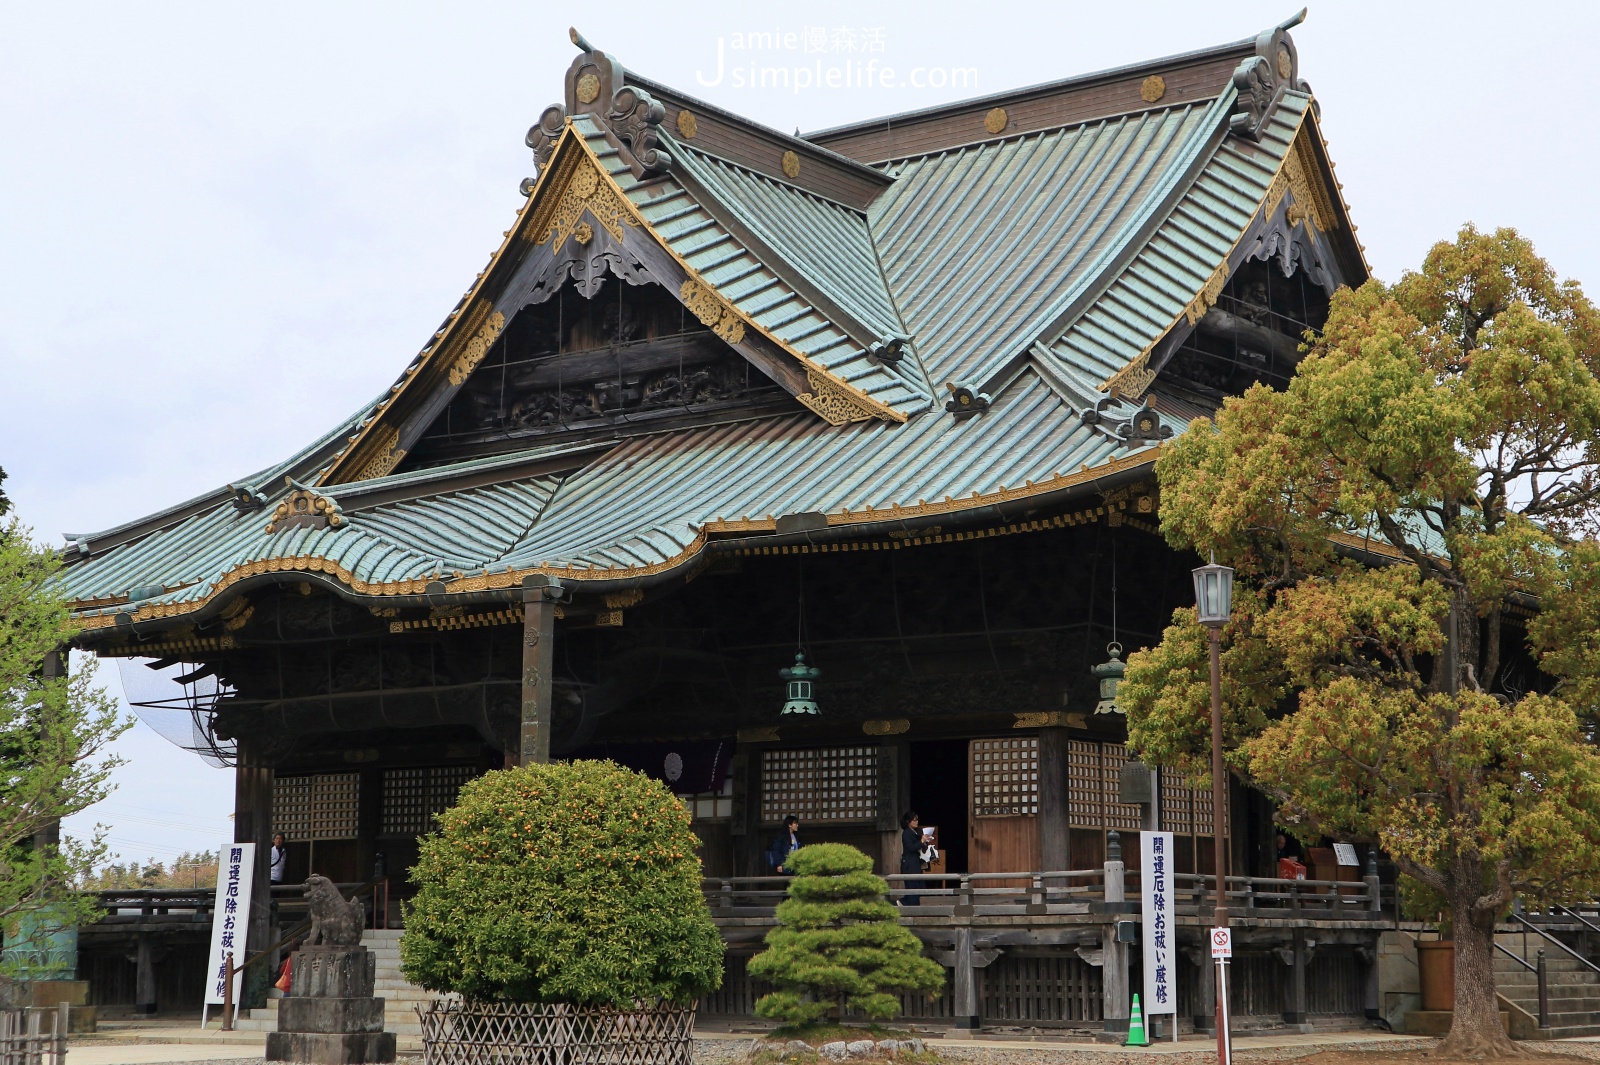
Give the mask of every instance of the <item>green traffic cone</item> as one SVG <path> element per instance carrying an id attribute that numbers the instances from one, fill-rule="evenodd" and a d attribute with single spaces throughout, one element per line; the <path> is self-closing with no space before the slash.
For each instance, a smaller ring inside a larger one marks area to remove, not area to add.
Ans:
<path id="1" fill-rule="evenodd" d="M 1144 1026 L 1140 1001 L 1138 994 L 1133 994 L 1128 1036 L 1124 1046 L 1146 1046 L 1150 1045 Z"/>

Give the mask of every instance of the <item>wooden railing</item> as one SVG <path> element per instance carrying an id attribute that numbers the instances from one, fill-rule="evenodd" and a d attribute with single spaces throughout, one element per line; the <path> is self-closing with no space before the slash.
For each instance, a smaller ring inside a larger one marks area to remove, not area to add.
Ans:
<path id="1" fill-rule="evenodd" d="M 889 874 L 890 898 L 903 906 L 907 916 L 1029 915 L 1087 913 L 1100 903 L 1121 901 L 1120 911 L 1138 914 L 1141 898 L 1137 876 L 1124 876 L 1122 900 L 1107 892 L 1106 868 L 1021 873 Z M 1226 890 L 1230 911 L 1240 918 L 1258 914 L 1370 921 L 1383 919 L 1383 892 L 1375 876 L 1356 881 L 1287 880 L 1255 877 L 1227 877 Z M 715 917 L 767 917 L 784 898 L 791 877 L 770 876 L 705 878 L 702 889 Z M 1213 904 L 1214 878 L 1206 875 L 1177 874 L 1173 876 L 1175 912 L 1181 915 L 1208 917 Z"/>
<path id="2" fill-rule="evenodd" d="M 106 917 L 139 918 L 178 915 L 192 915 L 209 920 L 213 910 L 215 891 L 210 888 L 191 889 L 120 889 L 95 892 Z"/>
<path id="3" fill-rule="evenodd" d="M 104 913 L 101 920 L 113 923 L 144 918 L 188 915 L 209 922 L 214 909 L 215 891 L 212 887 L 187 889 L 117 889 L 94 892 Z M 361 883 L 341 883 L 335 885 L 346 898 L 357 892 L 362 896 L 369 927 L 386 927 L 391 905 L 388 878 L 384 877 Z M 278 909 L 280 923 L 287 924 L 303 919 L 309 914 L 309 903 L 300 884 L 272 886 L 271 897 Z"/>

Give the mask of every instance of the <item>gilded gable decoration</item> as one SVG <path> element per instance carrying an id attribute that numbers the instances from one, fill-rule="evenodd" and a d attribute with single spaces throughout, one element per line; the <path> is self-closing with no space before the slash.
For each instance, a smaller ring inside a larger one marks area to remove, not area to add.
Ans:
<path id="1" fill-rule="evenodd" d="M 504 327 L 506 320 L 503 313 L 497 311 L 489 314 L 460 351 L 450 369 L 449 378 L 451 384 L 460 386 L 482 361 Z"/>
<path id="2" fill-rule="evenodd" d="M 581 217 L 586 211 L 619 242 L 624 239 L 624 225 L 636 227 L 639 223 L 614 190 L 610 182 L 604 180 L 593 163 L 585 158 L 578 162 L 561 194 L 546 226 L 537 238 L 537 244 L 553 243 L 552 249 L 559 252 L 569 236 L 577 232 Z"/>
<path id="3" fill-rule="evenodd" d="M 398 448 L 400 430 L 393 426 L 384 426 L 375 437 L 375 453 L 360 469 L 356 475 L 356 480 L 367 480 L 385 476 L 392 472 L 406 453 Z"/>
<path id="4" fill-rule="evenodd" d="M 1150 358 L 1154 344 L 1144 350 L 1125 367 L 1105 382 L 1103 388 L 1112 395 L 1135 399 L 1141 396 L 1155 380 L 1156 371 L 1149 366 Z"/>
<path id="5" fill-rule="evenodd" d="M 718 336 L 732 345 L 743 341 L 745 334 L 745 324 L 736 311 L 718 294 L 708 286 L 689 278 L 680 287 L 679 296 L 689 310 Z"/>
<path id="6" fill-rule="evenodd" d="M 347 522 L 338 504 L 334 499 L 305 486 L 287 475 L 284 482 L 295 490 L 277 505 L 265 530 L 269 536 L 284 530 L 298 528 L 342 528 Z"/>
<path id="7" fill-rule="evenodd" d="M 1229 274 L 1228 263 L 1224 261 L 1218 265 L 1201 289 L 1185 308 L 1184 315 L 1190 327 L 1195 326 L 1208 310 L 1213 306 L 1225 287 Z"/>
<path id="8" fill-rule="evenodd" d="M 1292 226 L 1308 218 L 1317 231 L 1324 232 L 1338 227 L 1338 216 L 1322 182 L 1311 175 L 1316 173 L 1314 160 L 1309 157 L 1305 134 L 1296 137 L 1295 144 L 1286 155 L 1268 190 L 1264 203 L 1264 213 L 1270 217 L 1281 203 L 1286 194 L 1292 196 L 1288 220 Z"/>
<path id="9" fill-rule="evenodd" d="M 853 394 L 839 385 L 825 374 L 808 367 L 807 376 L 811 392 L 798 394 L 796 399 L 835 426 L 872 419 L 877 413 L 863 406 Z"/>

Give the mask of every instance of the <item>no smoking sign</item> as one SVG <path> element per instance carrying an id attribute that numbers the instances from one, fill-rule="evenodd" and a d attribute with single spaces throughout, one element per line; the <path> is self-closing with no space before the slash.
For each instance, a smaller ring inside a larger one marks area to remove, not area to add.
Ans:
<path id="1" fill-rule="evenodd" d="M 1210 933 L 1211 955 L 1213 959 L 1232 959 L 1231 928 L 1213 928 Z"/>

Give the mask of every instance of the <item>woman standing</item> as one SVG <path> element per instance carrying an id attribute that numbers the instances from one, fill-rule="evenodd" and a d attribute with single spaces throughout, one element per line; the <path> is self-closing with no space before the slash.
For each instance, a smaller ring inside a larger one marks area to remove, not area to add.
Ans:
<path id="1" fill-rule="evenodd" d="M 907 811 L 902 817 L 902 851 L 899 871 L 903 874 L 912 874 L 924 872 L 921 857 L 922 839 L 918 814 L 914 811 Z M 900 900 L 903 905 L 920 905 L 919 895 L 906 895 Z M 921 886 L 920 882 L 907 881 L 905 887 Z"/>

